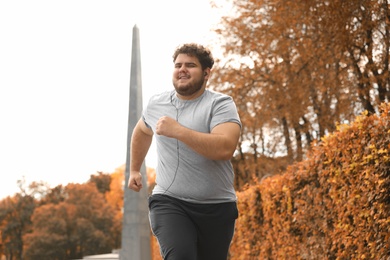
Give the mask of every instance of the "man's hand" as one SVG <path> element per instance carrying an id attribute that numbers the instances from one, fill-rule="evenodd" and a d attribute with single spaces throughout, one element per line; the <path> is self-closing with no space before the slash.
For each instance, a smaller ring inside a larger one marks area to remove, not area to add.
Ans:
<path id="1" fill-rule="evenodd" d="M 139 192 L 141 190 L 142 186 L 142 176 L 140 172 L 136 171 L 131 171 L 130 174 L 130 176 L 128 184 L 128 188 L 137 192 Z"/>
<path id="2" fill-rule="evenodd" d="M 158 121 L 156 125 L 156 134 L 161 135 L 168 137 L 174 138 L 181 126 L 177 121 L 172 118 L 166 116 L 162 116 Z"/>

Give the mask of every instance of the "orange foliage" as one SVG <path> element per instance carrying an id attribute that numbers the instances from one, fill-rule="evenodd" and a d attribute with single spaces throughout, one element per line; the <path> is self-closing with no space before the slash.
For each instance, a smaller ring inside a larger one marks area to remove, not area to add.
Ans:
<path id="1" fill-rule="evenodd" d="M 151 247 L 152 253 L 151 251 L 152 260 L 162 260 L 162 257 L 161 256 L 159 247 L 157 239 L 153 236 L 151 236 Z"/>
<path id="2" fill-rule="evenodd" d="M 262 156 L 273 158 L 283 155 L 291 161 L 302 161 L 314 140 L 319 142 L 321 137 L 336 130 L 335 122 L 352 121 L 363 109 L 372 114 L 377 112 L 381 103 L 390 101 L 389 76 L 389 62 L 390 24 L 389 20 L 390 6 L 387 1 L 325 1 L 321 0 L 303 1 L 279 0 L 246 0 L 244 1 L 229 1 L 228 8 L 222 3 L 222 12 L 227 12 L 216 28 L 219 59 L 213 69 L 210 87 L 231 95 L 235 101 L 243 125 L 238 149 L 240 164 L 238 175 L 242 175 L 244 180 L 250 180 L 252 174 L 260 179 L 263 174 L 259 166 L 263 164 L 257 160 Z M 253 158 L 254 164 L 250 162 L 249 157 Z M 219 1 L 212 1 L 217 6 Z"/>
<path id="3" fill-rule="evenodd" d="M 241 214 L 237 221 L 236 230 L 230 252 L 232 260 L 267 259 L 387 259 L 390 255 L 390 202 L 390 104 L 381 104 L 381 116 L 374 115 L 370 116 L 364 115 L 359 116 L 356 121 L 349 126 L 339 126 L 338 131 L 322 139 L 305 161 L 292 165 L 284 174 L 270 177 L 238 193 L 238 206 Z"/>
<path id="4" fill-rule="evenodd" d="M 122 211 L 123 205 L 124 189 L 123 191 L 124 183 L 124 177 L 125 165 L 121 165 L 123 166 L 119 167 L 111 174 L 110 191 L 105 193 L 106 200 L 114 209 L 115 214 L 114 216 L 113 225 L 111 228 L 111 234 L 112 232 L 115 248 L 120 248 L 121 244 L 122 225 L 123 215 Z"/>
<path id="5" fill-rule="evenodd" d="M 32 224 L 31 232 L 28 233 L 22 238 L 25 246 L 23 259 L 75 259 L 86 255 L 107 253 L 111 251 L 113 247 L 117 246 L 115 235 L 111 227 L 115 226 L 114 220 L 115 212 L 112 206 L 108 204 L 103 195 L 97 188 L 94 183 L 89 182 L 85 184 L 77 184 L 71 183 L 66 186 L 64 192 L 65 200 L 58 203 L 49 203 L 36 208 L 31 218 Z"/>
<path id="6" fill-rule="evenodd" d="M 124 193 L 123 189 L 124 183 L 124 175 L 125 165 L 121 165 L 123 166 L 119 167 L 111 174 L 110 191 L 105 194 L 107 202 L 113 206 L 117 209 L 121 209 L 123 206 L 123 199 Z"/>

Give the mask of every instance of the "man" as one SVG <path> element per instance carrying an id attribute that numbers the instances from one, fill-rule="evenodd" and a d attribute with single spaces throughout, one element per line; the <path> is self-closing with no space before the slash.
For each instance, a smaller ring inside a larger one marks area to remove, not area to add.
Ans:
<path id="1" fill-rule="evenodd" d="M 152 231 L 158 240 L 162 257 L 171 260 L 226 260 L 234 231 L 235 220 L 238 216 L 235 191 L 233 185 L 233 170 L 230 161 L 236 148 L 240 133 L 241 124 L 234 101 L 229 96 L 206 89 L 214 61 L 211 52 L 201 45 L 192 43 L 179 46 L 173 54 L 174 67 L 172 80 L 175 90 L 155 95 L 151 98 L 133 132 L 131 144 L 130 175 L 128 187 L 138 192 L 142 187 L 140 168 L 155 134 L 158 157 L 156 172 L 156 185 L 149 199 L 149 215 Z"/>

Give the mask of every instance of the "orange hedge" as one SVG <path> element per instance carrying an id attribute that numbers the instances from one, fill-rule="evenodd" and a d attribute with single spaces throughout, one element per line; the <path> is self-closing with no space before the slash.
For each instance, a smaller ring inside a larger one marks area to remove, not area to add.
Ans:
<path id="1" fill-rule="evenodd" d="M 390 104 L 382 104 L 380 115 L 360 115 L 352 125 L 340 125 L 336 132 L 322 139 L 321 143 L 313 147 L 312 151 L 307 160 L 291 165 L 284 174 L 270 177 L 238 193 L 238 206 L 241 214 L 237 221 L 235 235 L 230 249 L 231 260 L 266 259 L 388 259 L 390 253 Z"/>

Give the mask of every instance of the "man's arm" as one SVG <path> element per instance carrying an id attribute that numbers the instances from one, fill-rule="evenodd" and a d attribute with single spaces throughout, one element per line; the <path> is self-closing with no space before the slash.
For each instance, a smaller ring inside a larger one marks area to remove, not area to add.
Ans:
<path id="1" fill-rule="evenodd" d="M 236 148 L 240 133 L 240 127 L 237 123 L 229 122 L 215 126 L 210 133 L 203 133 L 192 130 L 181 125 L 174 119 L 165 116 L 160 118 L 155 129 L 157 134 L 177 139 L 184 143 L 198 153 L 212 160 L 229 160 L 231 159 Z"/>
<path id="2" fill-rule="evenodd" d="M 141 117 L 133 131 L 131 140 L 130 165 L 130 176 L 128 184 L 128 187 L 133 190 L 138 192 L 142 187 L 142 176 L 140 172 L 140 169 L 152 142 L 153 134 L 152 130 L 147 127 Z"/>

